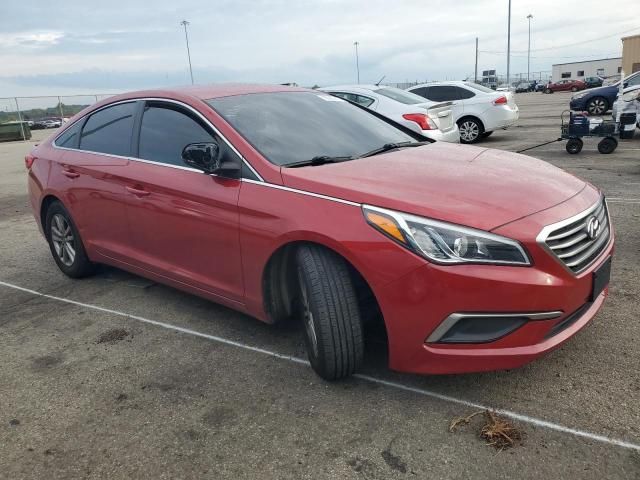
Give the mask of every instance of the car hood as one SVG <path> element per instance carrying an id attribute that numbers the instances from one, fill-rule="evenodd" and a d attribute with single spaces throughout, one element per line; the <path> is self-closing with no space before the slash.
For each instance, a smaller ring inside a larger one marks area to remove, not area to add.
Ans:
<path id="1" fill-rule="evenodd" d="M 618 90 L 618 86 L 608 85 L 607 86 L 603 86 L 587 90 L 588 95 L 591 96 L 604 95 L 608 95 L 616 93 Z"/>
<path id="2" fill-rule="evenodd" d="M 360 203 L 396 210 L 482 229 L 489 230 L 561 203 L 580 192 L 586 186 L 585 182 L 545 162 L 523 155 L 497 150 L 437 142 L 423 147 L 407 148 L 371 157 L 339 163 L 297 168 L 282 168 L 283 183 L 288 187 Z"/>

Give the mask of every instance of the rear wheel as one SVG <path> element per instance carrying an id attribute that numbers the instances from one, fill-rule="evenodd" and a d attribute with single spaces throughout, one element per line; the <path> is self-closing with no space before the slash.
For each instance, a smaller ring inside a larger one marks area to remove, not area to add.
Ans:
<path id="1" fill-rule="evenodd" d="M 469 144 L 477 142 L 481 137 L 484 130 L 483 126 L 480 121 L 474 118 L 468 117 L 462 119 L 458 121 L 459 130 L 461 143 Z"/>
<path id="2" fill-rule="evenodd" d="M 334 253 L 321 247 L 304 245 L 298 248 L 296 254 L 301 313 L 304 324 L 304 334 L 309 360 L 313 369 L 318 375 L 327 380 L 335 380 L 346 377 L 355 372 L 362 363 L 364 352 L 362 324 L 355 290 L 348 267 L 344 260 Z"/>
<path id="3" fill-rule="evenodd" d="M 87 256 L 81 239 L 78 231 L 69 213 L 60 202 L 54 202 L 49 207 L 46 213 L 45 222 L 45 230 L 50 249 L 54 259 L 60 270 L 68 276 L 74 278 L 79 278 L 87 276 L 91 274 L 95 271 L 96 265 L 89 260 Z"/>
<path id="4" fill-rule="evenodd" d="M 604 97 L 596 97 L 592 99 L 587 103 L 587 112 L 591 115 L 600 115 L 605 114 L 609 107 L 608 102 Z"/>
<path id="5" fill-rule="evenodd" d="M 577 92 L 578 90 L 578 88 L 574 86 L 574 87 L 571 88 L 572 93 L 573 92 Z"/>
<path id="6" fill-rule="evenodd" d="M 581 139 L 577 138 L 572 138 L 567 141 L 566 147 L 566 151 L 570 154 L 579 154 L 583 147 L 583 142 Z"/>
<path id="7" fill-rule="evenodd" d="M 612 137 L 604 137 L 598 144 L 598 151 L 602 154 L 609 154 L 613 152 L 617 148 L 618 144 L 617 140 Z"/>

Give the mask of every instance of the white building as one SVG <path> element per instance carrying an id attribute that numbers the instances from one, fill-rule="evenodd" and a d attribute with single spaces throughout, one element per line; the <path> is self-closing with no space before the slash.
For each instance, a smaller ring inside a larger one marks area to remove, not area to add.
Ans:
<path id="1" fill-rule="evenodd" d="M 622 67 L 622 57 L 604 59 L 592 60 L 580 62 L 574 62 L 552 65 L 552 81 L 556 82 L 563 79 L 583 80 L 587 77 L 597 77 L 595 76 L 605 77 L 620 74 Z"/>

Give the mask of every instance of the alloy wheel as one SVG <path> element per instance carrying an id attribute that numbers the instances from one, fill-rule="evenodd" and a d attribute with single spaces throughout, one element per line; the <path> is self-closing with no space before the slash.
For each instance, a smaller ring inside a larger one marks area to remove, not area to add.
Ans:
<path id="1" fill-rule="evenodd" d="M 462 123 L 459 127 L 460 136 L 464 141 L 469 142 L 473 142 L 479 137 L 480 133 L 480 129 L 478 124 L 469 120 Z"/>
<path id="2" fill-rule="evenodd" d="M 54 249 L 60 261 L 66 266 L 71 266 L 75 262 L 76 252 L 75 238 L 69 221 L 62 214 L 56 214 L 51 218 L 50 234 Z"/>
<path id="3" fill-rule="evenodd" d="M 600 115 L 606 112 L 606 104 L 604 100 L 600 98 L 597 98 L 592 100 L 589 104 L 588 109 L 589 113 L 593 114 L 594 115 Z"/>

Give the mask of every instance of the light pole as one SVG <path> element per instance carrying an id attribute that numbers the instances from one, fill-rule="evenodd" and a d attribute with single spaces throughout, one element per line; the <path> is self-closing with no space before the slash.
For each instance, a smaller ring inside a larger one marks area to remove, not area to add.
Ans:
<path id="1" fill-rule="evenodd" d="M 511 0 L 509 0 L 508 5 L 508 32 L 507 55 L 507 87 L 510 88 L 510 41 L 511 7 Z"/>
<path id="2" fill-rule="evenodd" d="M 528 52 L 527 73 L 527 80 L 530 81 L 530 66 L 531 34 L 531 20 L 534 16 L 530 14 L 526 17 L 528 20 Z"/>
<path id="3" fill-rule="evenodd" d="M 358 50 L 359 42 L 357 41 L 354 42 L 355 50 L 356 61 L 357 77 L 357 81 L 358 85 L 360 83 L 359 70 L 359 61 Z"/>
<path id="4" fill-rule="evenodd" d="M 183 20 L 179 23 L 184 27 L 186 44 L 189 66 L 191 82 L 193 85 L 194 83 L 190 54 L 189 43 L 187 28 L 190 22 L 189 23 L 187 20 Z"/>

